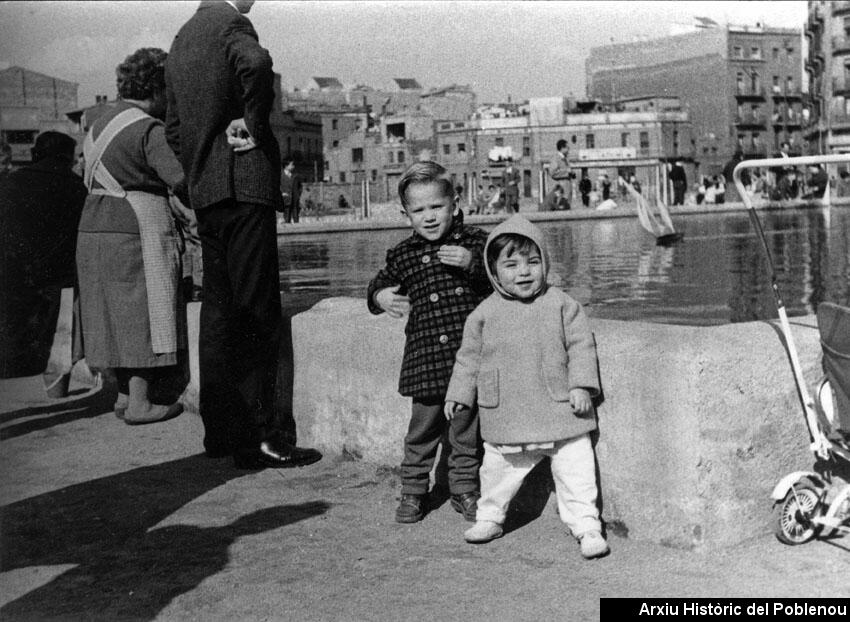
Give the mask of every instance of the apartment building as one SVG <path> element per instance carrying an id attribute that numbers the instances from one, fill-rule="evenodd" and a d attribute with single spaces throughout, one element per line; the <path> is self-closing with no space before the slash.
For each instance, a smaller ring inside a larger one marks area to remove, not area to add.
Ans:
<path id="1" fill-rule="evenodd" d="M 586 64 L 588 98 L 608 102 L 653 94 L 679 98 L 693 125 L 694 157 L 704 175 L 718 173 L 737 149 L 743 151 L 746 157 L 768 157 L 777 153 L 782 142 L 790 142 L 792 154 L 803 153 L 805 145 L 803 135 L 804 106 L 802 90 L 802 30 L 757 26 L 723 26 L 703 28 L 693 32 L 645 41 L 609 45 L 592 48 Z"/>
<path id="2" fill-rule="evenodd" d="M 72 133 L 75 126 L 66 118 L 65 113 L 77 107 L 78 84 L 32 71 L 18 66 L 13 66 L 0 71 L 0 140 L 9 144 L 12 149 L 12 161 L 16 164 L 28 163 L 31 159 L 31 149 L 38 134 L 50 130 Z"/>

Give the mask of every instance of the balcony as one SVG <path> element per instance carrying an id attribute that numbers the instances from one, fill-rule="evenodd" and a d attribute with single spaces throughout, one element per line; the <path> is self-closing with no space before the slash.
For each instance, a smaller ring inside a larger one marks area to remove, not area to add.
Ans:
<path id="1" fill-rule="evenodd" d="M 801 127 L 803 123 L 803 118 L 801 113 L 793 110 L 790 110 L 785 112 L 777 112 L 772 115 L 771 122 L 773 126 L 783 127 Z"/>
<path id="2" fill-rule="evenodd" d="M 831 38 L 832 46 L 832 55 L 842 55 L 850 53 L 850 37 L 846 33 L 843 35 L 834 36 Z"/>
<path id="3" fill-rule="evenodd" d="M 756 159 L 766 157 L 767 155 L 764 143 L 758 142 L 746 142 L 748 143 L 739 144 L 738 147 L 743 153 L 745 159 Z"/>
<path id="4" fill-rule="evenodd" d="M 735 95 L 738 99 L 765 99 L 765 89 L 760 86 L 754 88 L 740 87 L 736 88 Z"/>
<path id="5" fill-rule="evenodd" d="M 850 130 L 850 114 L 831 114 L 830 117 L 830 123 L 831 129 L 836 130 Z"/>
<path id="6" fill-rule="evenodd" d="M 766 123 L 765 115 L 759 113 L 757 114 L 750 114 L 736 115 L 735 122 L 736 125 L 742 127 L 765 127 Z"/>
<path id="7" fill-rule="evenodd" d="M 773 86 L 771 89 L 771 97 L 774 99 L 800 99 L 802 95 L 800 87 L 796 86 L 789 87 Z"/>
<path id="8" fill-rule="evenodd" d="M 835 16 L 847 14 L 850 14 L 850 2 L 846 1 L 835 1 L 831 3 L 832 15 Z"/>
<path id="9" fill-rule="evenodd" d="M 846 78 L 832 77 L 832 87 L 833 95 L 845 95 L 850 94 L 850 81 Z"/>

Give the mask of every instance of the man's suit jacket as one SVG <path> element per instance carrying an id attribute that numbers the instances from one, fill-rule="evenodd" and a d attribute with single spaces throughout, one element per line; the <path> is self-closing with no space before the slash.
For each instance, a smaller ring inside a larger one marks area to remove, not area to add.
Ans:
<path id="1" fill-rule="evenodd" d="M 518 198 L 519 194 L 519 184 L 521 180 L 519 170 L 515 167 L 511 165 L 509 168 L 504 169 L 502 176 L 502 182 L 506 197 L 514 198 Z"/>
<path id="2" fill-rule="evenodd" d="M 165 73 L 168 103 L 166 122 L 167 140 L 183 166 L 188 180 L 191 208 L 201 209 L 228 199 L 280 208 L 280 151 L 269 120 L 274 98 L 274 78 L 271 55 L 259 44 L 257 34 L 249 20 L 226 2 L 201 2 L 197 12 L 178 32 L 166 62 Z M 259 148 L 236 154 L 227 142 L 225 131 L 231 121 L 242 117 Z"/>

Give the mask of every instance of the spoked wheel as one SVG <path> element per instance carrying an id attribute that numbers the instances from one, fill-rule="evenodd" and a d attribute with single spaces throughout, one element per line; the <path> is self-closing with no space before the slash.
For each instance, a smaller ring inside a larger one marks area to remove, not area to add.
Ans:
<path id="1" fill-rule="evenodd" d="M 797 545 L 805 543 L 814 538 L 820 530 L 820 526 L 814 523 L 814 519 L 823 515 L 823 508 L 820 502 L 820 490 L 810 482 L 802 482 L 792 486 L 782 501 L 776 504 L 776 519 L 775 532 L 778 539 L 782 542 L 789 545 Z"/>

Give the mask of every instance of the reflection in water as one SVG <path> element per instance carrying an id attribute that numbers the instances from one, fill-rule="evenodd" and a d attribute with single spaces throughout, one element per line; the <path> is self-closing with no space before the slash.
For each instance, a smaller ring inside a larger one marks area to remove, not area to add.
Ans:
<path id="1" fill-rule="evenodd" d="M 695 325 L 708 325 L 776 318 L 767 262 L 746 212 L 730 214 L 696 215 L 674 219 L 677 229 L 685 233 L 685 241 L 668 248 L 656 246 L 655 240 L 641 229 L 636 219 L 591 220 L 540 224 L 550 249 L 552 280 L 583 303 L 593 317 Z M 773 258 L 780 291 L 790 316 L 813 313 L 818 303 L 825 300 L 850 305 L 850 209 L 814 209 L 759 212 Z M 280 241 L 280 277 L 284 309 L 291 315 L 307 309 L 323 298 L 334 296 L 364 297 L 367 283 L 384 264 L 386 250 L 409 235 L 409 230 L 382 230 L 281 236 Z"/>

